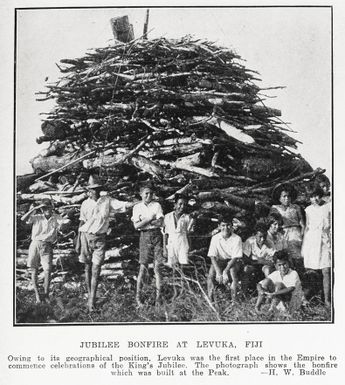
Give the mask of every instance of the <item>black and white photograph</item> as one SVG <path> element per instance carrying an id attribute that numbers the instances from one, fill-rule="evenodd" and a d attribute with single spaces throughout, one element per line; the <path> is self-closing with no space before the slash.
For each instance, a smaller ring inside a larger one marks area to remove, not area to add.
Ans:
<path id="1" fill-rule="evenodd" d="M 17 8 L 15 14 L 14 237 L 13 278 L 13 325 L 100 324 L 239 324 L 334 323 L 334 315 L 333 162 L 333 36 L 331 7 L 229 6 L 149 7 L 55 7 Z"/>

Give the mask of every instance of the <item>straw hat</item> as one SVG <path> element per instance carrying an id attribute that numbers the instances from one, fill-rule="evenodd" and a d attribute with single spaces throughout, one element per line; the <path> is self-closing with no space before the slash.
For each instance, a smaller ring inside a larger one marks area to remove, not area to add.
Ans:
<path id="1" fill-rule="evenodd" d="M 93 189 L 103 187 L 103 186 L 100 182 L 97 176 L 95 175 L 90 175 L 87 186 L 88 189 Z"/>
<path id="2" fill-rule="evenodd" d="M 297 191 L 293 185 L 289 183 L 283 183 L 275 186 L 272 193 L 272 198 L 274 202 L 279 204 L 280 202 L 280 198 L 282 191 L 285 191 L 289 193 L 292 203 L 297 197 Z"/>

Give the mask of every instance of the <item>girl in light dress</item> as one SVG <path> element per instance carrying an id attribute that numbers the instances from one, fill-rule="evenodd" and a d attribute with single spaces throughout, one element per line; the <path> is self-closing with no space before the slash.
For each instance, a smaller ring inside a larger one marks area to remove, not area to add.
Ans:
<path id="1" fill-rule="evenodd" d="M 294 267 L 300 275 L 304 271 L 303 260 L 301 254 L 302 241 L 304 232 L 305 224 L 301 209 L 297 204 L 291 203 L 297 198 L 297 192 L 291 184 L 285 183 L 287 184 L 278 185 L 273 192 L 273 198 L 278 204 L 273 205 L 271 208 L 271 214 L 275 213 L 280 215 L 283 222 L 282 228 L 285 247 L 287 250 L 294 266 Z"/>
<path id="2" fill-rule="evenodd" d="M 330 308 L 331 302 L 331 237 L 330 233 L 331 225 L 331 212 L 329 209 L 328 204 L 322 204 L 323 191 L 319 187 L 315 187 L 310 193 L 310 200 L 311 204 L 306 209 L 306 226 L 302 248 L 302 255 L 304 259 L 304 264 L 306 269 L 321 270 L 323 277 L 323 286 L 325 305 Z"/>

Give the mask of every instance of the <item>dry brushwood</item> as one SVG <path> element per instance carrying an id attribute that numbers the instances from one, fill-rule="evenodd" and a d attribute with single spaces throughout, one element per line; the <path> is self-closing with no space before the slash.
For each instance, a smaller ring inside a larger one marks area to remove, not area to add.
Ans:
<path id="1" fill-rule="evenodd" d="M 71 230 L 77 231 L 79 203 L 87 197 L 84 188 L 89 174 L 98 173 L 111 195 L 122 200 L 131 201 L 136 197 L 139 183 L 150 180 L 154 183 L 165 212 L 172 209 L 172 200 L 177 192 L 190 195 L 191 210 L 197 221 L 195 238 L 199 248 L 206 247 L 219 215 L 226 212 L 246 218 L 257 219 L 258 204 L 271 205 L 271 193 L 275 185 L 289 181 L 301 188 L 325 170 L 319 169 L 313 170 L 296 150 L 298 141 L 291 136 L 290 130 L 280 117 L 281 111 L 265 106 L 265 98 L 258 84 L 258 74 L 244 66 L 241 57 L 230 50 L 210 42 L 186 36 L 176 41 L 160 38 L 152 40 L 140 39 L 91 50 L 81 58 L 61 60 L 59 66 L 61 76 L 57 82 L 48 84 L 45 91 L 38 92 L 39 100 L 55 99 L 55 106 L 51 112 L 43 114 L 42 136 L 36 139 L 39 143 L 49 142 L 48 148 L 31 161 L 34 174 L 18 178 L 18 214 L 31 203 L 46 197 L 52 198 L 57 209 L 67 212 L 72 220 Z M 136 266 L 138 236 L 127 215 L 118 216 L 116 223 L 112 222 L 112 232 L 108 238 L 110 248 L 130 247 L 131 252 L 126 254 L 129 275 L 134 273 Z M 28 247 L 28 229 L 22 227 L 18 231 L 18 246 Z M 108 266 L 102 275 L 115 277 L 119 273 L 119 266 Z M 113 22 L 114 33 L 122 33 L 120 20 Z M 59 182 L 61 176 L 72 179 L 62 188 Z M 33 185 L 35 180 L 44 183 Z M 126 268 L 120 269 L 126 275 Z"/>

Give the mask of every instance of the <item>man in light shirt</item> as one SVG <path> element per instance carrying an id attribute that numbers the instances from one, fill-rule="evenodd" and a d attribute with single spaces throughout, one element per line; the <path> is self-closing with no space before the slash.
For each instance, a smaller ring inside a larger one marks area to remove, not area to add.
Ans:
<path id="1" fill-rule="evenodd" d="M 241 267 L 240 261 L 243 255 L 242 248 L 242 239 L 232 231 L 232 218 L 224 217 L 219 221 L 220 232 L 212 237 L 208 253 L 208 255 L 211 259 L 211 266 L 209 272 L 207 281 L 208 285 L 208 295 L 211 300 L 213 300 L 214 288 L 214 280 L 219 284 L 226 284 L 230 281 L 229 273 L 232 281 L 231 288 L 232 299 L 236 300 L 238 281 L 238 274 Z"/>
<path id="2" fill-rule="evenodd" d="M 101 196 L 101 192 L 103 187 L 94 176 L 90 176 L 89 182 L 87 187 L 89 192 L 89 198 L 83 201 L 80 210 L 80 216 L 79 239 L 80 247 L 76 250 L 80 253 L 79 261 L 85 265 L 85 280 L 88 293 L 88 307 L 90 312 L 94 310 L 95 305 L 96 295 L 100 272 L 105 256 L 106 238 L 109 228 L 110 212 L 124 212 L 134 205 L 132 203 L 118 200 L 105 195 Z"/>
<path id="3" fill-rule="evenodd" d="M 54 213 L 51 201 L 45 198 L 40 206 L 33 207 L 25 214 L 20 219 L 28 224 L 32 224 L 32 232 L 27 264 L 31 271 L 31 278 L 36 298 L 36 303 L 41 303 L 41 298 L 38 286 L 38 269 L 41 264 L 44 272 L 44 295 L 43 299 L 48 302 L 49 300 L 49 292 L 51 275 L 53 252 L 53 246 L 57 240 L 58 229 L 61 223 L 69 221 Z M 35 212 L 41 209 L 41 213 L 32 214 Z"/>

